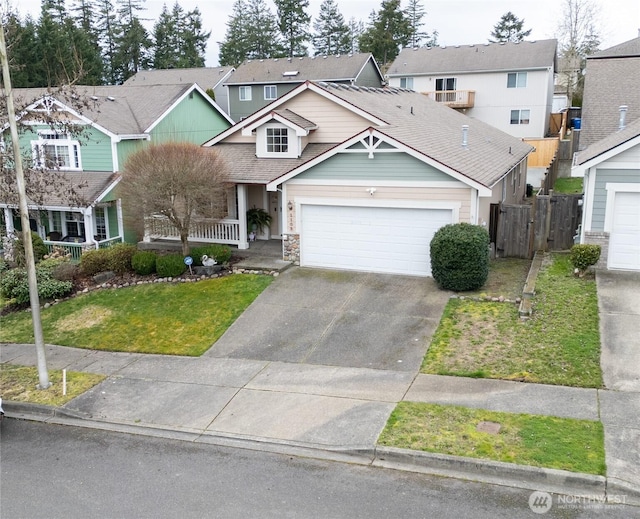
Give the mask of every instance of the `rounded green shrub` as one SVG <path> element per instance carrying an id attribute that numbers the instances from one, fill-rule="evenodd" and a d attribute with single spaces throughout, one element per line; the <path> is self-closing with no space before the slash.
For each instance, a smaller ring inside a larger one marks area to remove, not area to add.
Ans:
<path id="1" fill-rule="evenodd" d="M 56 260 L 44 260 L 36 266 L 36 276 L 38 287 L 38 292 L 40 299 L 44 300 L 62 297 L 68 294 L 73 289 L 73 283 L 68 280 L 61 280 L 55 279 L 54 274 L 55 270 L 63 264 L 64 260 L 54 259 Z M 4 298 L 13 300 L 18 304 L 27 304 L 30 300 L 27 272 L 25 268 L 16 268 L 3 273 L 0 277 L 0 293 Z"/>
<path id="2" fill-rule="evenodd" d="M 135 273 L 139 275 L 149 275 L 156 272 L 156 266 L 157 254 L 151 251 L 138 251 L 132 256 L 131 263 L 132 267 Z"/>
<path id="3" fill-rule="evenodd" d="M 48 248 L 38 234 L 34 232 L 31 232 L 31 236 L 34 256 L 36 264 L 37 263 L 42 260 L 48 252 Z M 19 232 L 19 238 L 16 243 L 14 254 L 15 263 L 19 266 L 24 267 L 26 264 L 23 234 Z"/>
<path id="4" fill-rule="evenodd" d="M 186 269 L 183 256 L 179 254 L 171 254 L 163 256 L 158 256 L 156 262 L 156 271 L 159 277 L 165 278 L 166 277 L 176 277 L 182 274 Z"/>
<path id="5" fill-rule="evenodd" d="M 489 247 L 490 243 L 488 231 L 483 227 L 466 223 L 458 223 L 444 226 L 436 232 L 430 244 L 431 268 L 434 279 L 441 288 L 456 291 L 474 290 L 483 286 L 487 279 L 489 270 Z"/>
<path id="6" fill-rule="evenodd" d="M 123 274 L 132 271 L 132 256 L 136 253 L 137 249 L 135 245 L 124 243 L 118 243 L 106 249 L 108 252 L 108 269 L 118 274 Z"/>
<path id="7" fill-rule="evenodd" d="M 591 244 L 576 244 L 571 249 L 569 259 L 572 265 L 582 273 L 583 273 L 591 266 L 595 265 L 599 260 L 601 253 L 601 248 L 599 245 Z"/>
<path id="8" fill-rule="evenodd" d="M 193 258 L 195 266 L 202 266 L 202 262 L 201 259 L 204 254 L 216 260 L 217 264 L 221 265 L 229 261 L 232 255 L 233 254 L 229 246 L 217 244 L 207 245 L 208 246 L 195 247 L 191 249 L 191 257 Z"/>
<path id="9" fill-rule="evenodd" d="M 110 269 L 109 265 L 110 257 L 109 249 L 94 249 L 90 250 L 84 251 L 80 259 L 80 266 L 82 273 L 88 276 L 92 276 Z"/>

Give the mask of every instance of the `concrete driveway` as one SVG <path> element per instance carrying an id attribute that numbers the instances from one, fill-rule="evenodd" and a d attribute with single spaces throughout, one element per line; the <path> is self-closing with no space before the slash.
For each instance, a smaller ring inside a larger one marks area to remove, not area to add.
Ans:
<path id="1" fill-rule="evenodd" d="M 438 289 L 433 279 L 366 273 L 310 269 L 295 267 L 284 272 L 266 289 L 204 356 L 288 362 L 332 366 L 369 368 L 400 371 L 417 371 L 449 297 L 449 293 Z"/>
<path id="2" fill-rule="evenodd" d="M 636 272 L 610 271 L 599 270 L 597 274 L 597 286 L 599 303 L 601 342 L 601 364 L 605 387 L 619 391 L 640 392 L 640 342 L 638 332 L 638 324 L 640 320 L 640 273 Z"/>

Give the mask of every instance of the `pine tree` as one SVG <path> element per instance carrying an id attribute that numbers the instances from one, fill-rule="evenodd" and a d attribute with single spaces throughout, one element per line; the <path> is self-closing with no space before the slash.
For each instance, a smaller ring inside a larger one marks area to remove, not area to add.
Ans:
<path id="1" fill-rule="evenodd" d="M 411 37 L 411 30 L 410 21 L 400 7 L 400 0 L 382 0 L 380 11 L 371 13 L 369 26 L 361 36 L 359 42 L 360 50 L 364 52 L 371 52 L 380 65 L 386 65 L 395 59 L 399 53 L 400 49 L 408 45 Z"/>
<path id="2" fill-rule="evenodd" d="M 180 53 L 179 68 L 203 67 L 205 64 L 205 56 L 207 43 L 211 33 L 203 30 L 202 18 L 200 10 L 196 7 L 194 10 L 187 12 L 180 24 L 180 37 L 181 43 L 179 51 Z"/>
<path id="3" fill-rule="evenodd" d="M 309 5 L 309 0 L 274 0 L 277 9 L 278 25 L 284 41 L 284 45 L 288 57 L 301 56 L 305 56 L 307 52 L 306 44 L 310 38 L 309 30 L 308 29 L 311 18 L 305 10 Z"/>
<path id="4" fill-rule="evenodd" d="M 99 32 L 97 29 L 97 6 L 95 0 L 77 0 L 71 4 L 70 12 L 75 24 L 84 34 L 87 40 L 87 49 L 85 57 L 85 73 L 82 83 L 89 85 L 98 85 L 103 83 L 104 71 L 104 65 L 99 42 Z"/>
<path id="5" fill-rule="evenodd" d="M 17 88 L 36 87 L 46 85 L 44 70 L 39 64 L 37 44 L 37 27 L 33 19 L 28 15 L 22 23 L 17 13 L 8 12 L 4 24 L 6 40 L 9 44 L 7 51 L 11 71 L 13 87 Z"/>
<path id="6" fill-rule="evenodd" d="M 111 0 L 96 0 L 98 13 L 96 26 L 99 38 L 98 40 L 103 54 L 105 80 L 107 84 L 116 84 L 118 79 L 118 75 L 116 59 L 117 47 L 117 41 L 120 36 L 121 31 L 121 27 L 117 19 L 117 15 Z"/>
<path id="7" fill-rule="evenodd" d="M 488 40 L 493 43 L 500 42 L 520 42 L 530 35 L 532 31 L 531 29 L 524 31 L 524 19 L 520 20 L 510 11 L 503 15 L 498 23 L 494 27 L 491 33 L 492 39 Z"/>
<path id="8" fill-rule="evenodd" d="M 433 46 L 437 45 L 437 38 L 438 34 L 436 30 L 431 34 L 420 29 L 425 24 L 422 20 L 426 14 L 424 7 L 422 4 L 421 0 L 409 0 L 405 13 L 410 25 L 410 39 L 409 44 L 412 49 L 421 46 Z"/>
<path id="9" fill-rule="evenodd" d="M 313 38 L 314 54 L 317 55 L 349 54 L 352 50 L 350 30 L 345 21 L 334 0 L 323 0 L 320 9 L 319 15 L 313 25 L 315 32 Z"/>
<path id="10" fill-rule="evenodd" d="M 153 33 L 153 39 L 154 39 L 152 64 L 154 69 L 164 69 L 175 68 L 175 54 L 173 50 L 177 41 L 175 37 L 177 29 L 173 19 L 165 3 L 158 19 L 154 24 Z"/>
<path id="11" fill-rule="evenodd" d="M 350 53 L 355 54 L 360 52 L 359 43 L 360 38 L 365 30 L 364 22 L 361 20 L 356 20 L 353 16 L 348 22 Z"/>
<path id="12" fill-rule="evenodd" d="M 248 0 L 247 7 L 247 15 L 248 13 L 246 33 L 249 49 L 246 59 L 263 59 L 275 57 L 284 57 L 285 53 L 281 41 L 276 18 L 266 4 L 264 0 Z"/>

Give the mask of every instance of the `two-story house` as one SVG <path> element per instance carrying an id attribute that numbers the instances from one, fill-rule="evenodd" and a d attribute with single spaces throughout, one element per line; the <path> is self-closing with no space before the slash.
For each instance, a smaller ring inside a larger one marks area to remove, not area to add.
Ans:
<path id="1" fill-rule="evenodd" d="M 542 138 L 547 134 L 553 105 L 557 40 L 550 40 L 446 46 L 403 49 L 389 68 L 387 75 L 389 86 L 410 89 L 422 93 L 440 103 L 458 110 L 472 118 L 480 120 L 516 137 L 525 138 Z"/>
<path id="2" fill-rule="evenodd" d="M 225 83 L 228 89 L 228 112 L 234 121 L 240 121 L 306 81 L 320 81 L 369 87 L 382 87 L 384 80 L 382 74 L 373 56 L 367 53 L 358 54 L 250 60 L 239 66 Z"/>
<path id="3" fill-rule="evenodd" d="M 58 188 L 45 195 L 43 201 L 30 202 L 31 229 L 40 235 L 51 248 L 55 246 L 66 248 L 77 259 L 84 249 L 102 247 L 120 241 L 137 241 L 138 237 L 127 232 L 121 203 L 116 190 L 122 168 L 130 155 L 147 144 L 171 141 L 185 141 L 199 144 L 231 125 L 230 119 L 197 84 L 185 85 L 150 85 L 142 87 L 112 86 L 76 87 L 77 94 L 87 105 L 80 111 L 74 108 L 60 95 L 41 89 L 14 89 L 14 98 L 24 100 L 28 104 L 21 116 L 20 148 L 28 158 L 27 165 L 36 168 L 55 167 L 54 175 L 60 175 L 60 182 L 75 188 L 79 196 L 70 201 Z M 0 199 L 7 238 L 21 227 L 16 200 Z M 59 120 L 60 124 L 45 123 L 44 120 Z M 79 132 L 67 131 L 72 126 L 79 128 Z"/>
<path id="4" fill-rule="evenodd" d="M 491 126 L 450 109 L 421 94 L 405 89 L 359 87 L 352 85 L 305 82 L 204 144 L 220 153 L 230 168 L 230 180 L 236 184 L 237 215 L 243 215 L 253 206 L 267 210 L 273 218 L 269 232 L 258 238 L 282 240 L 283 257 L 300 265 L 424 276 L 430 276 L 429 244 L 436 230 L 446 224 L 460 222 L 489 225 L 491 203 L 519 203 L 524 197 L 528 155 L 532 150 L 531 146 Z M 239 226 L 240 248 L 248 247 L 246 219 L 239 217 L 230 222 Z M 207 234 L 217 232 L 213 225 Z"/>

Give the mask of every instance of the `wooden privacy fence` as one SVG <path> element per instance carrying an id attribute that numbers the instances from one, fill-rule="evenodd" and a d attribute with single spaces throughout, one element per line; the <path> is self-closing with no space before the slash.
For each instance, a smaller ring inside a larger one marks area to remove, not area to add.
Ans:
<path id="1" fill-rule="evenodd" d="M 491 236 L 496 248 L 496 255 L 500 257 L 509 257 L 532 258 L 534 251 L 563 250 L 570 249 L 574 242 L 574 238 L 581 220 L 581 209 L 580 200 L 583 195 L 559 195 L 552 194 L 537 196 L 531 205 L 492 204 L 491 219 L 498 218 L 490 224 L 490 230 L 495 229 L 495 236 Z"/>
<path id="2" fill-rule="evenodd" d="M 548 167 L 556 156 L 559 145 L 559 140 L 557 136 L 552 138 L 532 139 L 524 139 L 524 141 L 534 147 L 536 149 L 528 155 L 527 163 L 527 167 Z"/>

